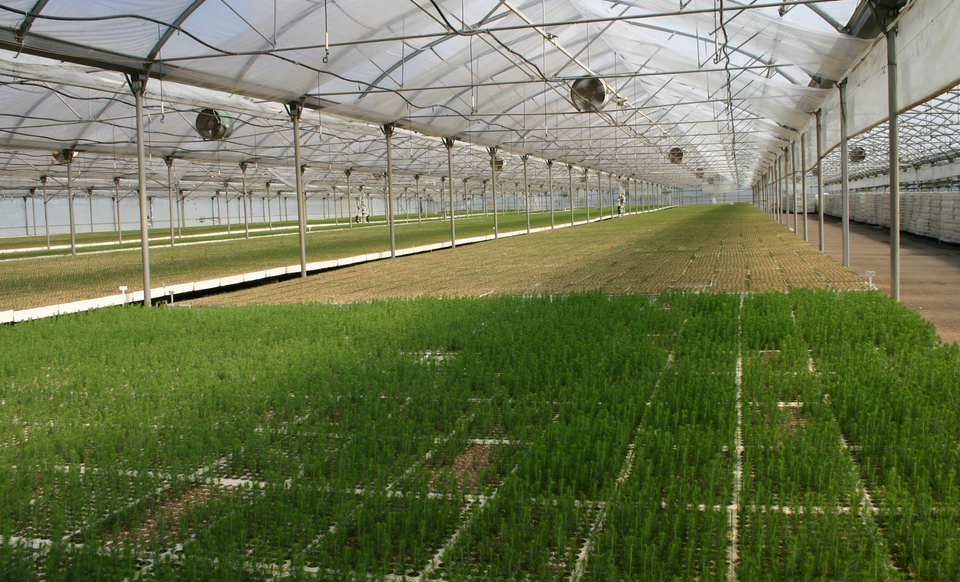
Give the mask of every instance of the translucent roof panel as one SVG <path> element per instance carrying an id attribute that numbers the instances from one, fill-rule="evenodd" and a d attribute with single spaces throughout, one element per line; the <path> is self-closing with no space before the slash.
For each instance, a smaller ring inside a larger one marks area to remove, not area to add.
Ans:
<path id="1" fill-rule="evenodd" d="M 8 115 L 24 117 L 12 122 L 5 145 L 68 147 L 130 156 L 131 98 L 122 95 L 123 74 L 149 74 L 151 95 L 161 93 L 159 79 L 169 88 L 190 86 L 244 97 L 272 110 L 262 120 L 252 112 L 242 120 L 239 136 L 224 144 L 205 143 L 192 131 L 189 118 L 202 104 L 150 113 L 150 151 L 192 159 L 256 159 L 279 166 L 290 151 L 281 104 L 296 102 L 335 118 L 359 122 L 356 136 L 346 130 L 335 138 L 319 133 L 320 122 L 309 121 L 311 152 L 326 164 L 378 168 L 383 162 L 379 137 L 364 129 L 392 123 L 429 138 L 455 138 L 476 147 L 497 146 L 505 151 L 657 180 L 673 186 L 696 185 L 704 176 L 748 185 L 824 100 L 824 91 L 808 87 L 813 79 L 838 80 L 857 60 L 870 43 L 841 33 L 831 23 L 853 14 L 854 0 L 823 1 L 813 5 L 702 0 L 309 0 L 49 0 L 45 2 L 9 2 L 0 8 L 0 46 L 14 52 L 56 59 L 112 73 L 102 95 L 77 93 L 65 77 L 55 92 L 39 83 L 0 96 Z M 606 81 L 606 102 L 601 111 L 578 112 L 571 99 L 571 85 L 581 77 L 599 77 Z M 671 163 L 670 150 L 683 150 L 683 162 Z M 19 99 L 36 101 L 36 106 L 15 103 Z"/>
<path id="2" fill-rule="evenodd" d="M 960 143 L 956 140 L 960 130 L 960 86 L 955 88 L 901 114 L 899 118 L 899 151 L 901 167 L 920 167 L 954 162 L 960 158 Z M 849 157 L 848 171 L 850 179 L 854 181 L 875 176 L 887 175 L 889 166 L 889 125 L 884 123 L 850 140 L 848 147 Z M 824 159 L 824 179 L 827 184 L 839 183 L 840 179 L 840 148 L 834 148 Z"/>

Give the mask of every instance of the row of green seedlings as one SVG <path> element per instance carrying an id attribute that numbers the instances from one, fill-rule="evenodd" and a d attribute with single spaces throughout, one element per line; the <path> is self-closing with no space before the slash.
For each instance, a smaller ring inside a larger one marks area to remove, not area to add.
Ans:
<path id="1" fill-rule="evenodd" d="M 798 325 L 804 316 L 795 309 L 795 295 L 768 293 L 749 297 L 744 312 L 745 348 L 749 354 L 744 368 L 744 396 L 746 401 L 743 511 L 745 515 L 741 559 L 737 573 L 740 580 L 785 580 L 810 579 L 873 580 L 895 577 L 868 491 L 860 477 L 860 466 L 850 454 L 829 397 L 822 385 L 823 373 Z"/>
<path id="2" fill-rule="evenodd" d="M 878 508 L 875 517 L 881 527 L 898 577 L 928 580 L 956 580 L 960 575 L 960 440 L 960 408 L 956 404 L 960 395 L 960 355 L 957 345 L 942 345 L 929 321 L 877 292 L 862 294 L 796 294 L 797 317 L 802 336 L 814 345 L 823 387 L 860 469 L 860 475 Z"/>
<path id="3" fill-rule="evenodd" d="M 214 469 L 201 471 L 189 478 L 172 480 L 161 476 L 164 484 L 160 489 L 144 497 L 128 497 L 129 502 L 99 521 L 85 527 L 83 541 L 91 543 L 95 561 L 103 552 L 97 548 L 97 542 L 118 548 L 123 555 L 115 565 L 133 567 L 135 561 L 142 574 L 144 564 L 150 567 L 158 558 L 174 560 L 197 535 L 210 529 L 211 524 L 224 521 L 221 515 L 237 515 L 237 508 L 259 503 L 258 499 L 267 490 L 291 490 L 294 479 L 290 477 L 282 480 L 256 481 L 263 473 L 258 467 L 272 462 L 272 458 L 286 457 L 288 452 L 268 445 L 271 435 L 291 435 L 299 442 L 313 442 L 320 436 L 314 428 L 302 426 L 293 429 L 284 423 L 271 430 L 255 430 L 263 444 L 240 451 L 236 458 L 219 463 Z M 144 526 L 149 526 L 155 509 L 177 504 L 181 499 L 202 496 L 201 505 L 214 513 L 205 513 L 201 508 L 179 517 L 174 522 L 146 528 L 149 538 L 143 539 Z M 327 446 L 319 455 L 307 458 L 311 466 L 328 467 L 330 459 L 338 453 L 346 453 L 364 443 L 353 443 L 348 439 L 340 439 L 339 451 L 336 446 Z M 286 549 L 284 540 L 258 539 L 255 545 L 261 551 L 269 552 L 278 548 Z M 104 471 L 93 469 L 81 473 L 95 484 L 103 483 Z M 376 460 L 371 447 L 354 456 Z M 327 431 L 326 437 L 338 439 L 337 435 L 329 433 L 330 427 L 323 423 L 319 429 Z M 136 484 L 139 476 L 131 471 L 124 475 Z M 358 482 L 357 478 L 351 473 L 339 482 Z M 296 479 L 301 480 L 306 476 L 301 464 Z M 281 529 L 276 532 L 282 536 L 298 532 Z M 68 547 L 76 553 L 80 546 L 75 544 Z M 175 541 L 174 551 L 164 547 Z M 383 449 L 383 443 L 368 443 Z M 280 495 L 288 497 L 296 493 L 284 492 Z M 261 524 L 264 516 L 259 514 Z"/>
<path id="4" fill-rule="evenodd" d="M 83 527 L 85 532 L 100 532 L 107 544 L 114 542 L 118 535 L 137 526 L 136 520 L 142 518 L 145 510 L 176 498 L 186 489 L 190 490 L 192 479 L 173 480 L 151 471 L 100 469 L 92 466 L 89 470 L 62 470 L 46 465 L 16 467 L 25 485 L 41 494 L 26 500 L 31 490 L 6 490 L 30 515 L 14 514 L 17 523 L 29 522 L 32 517 L 42 520 L 70 518 L 73 506 L 85 510 L 92 501 L 94 515 L 106 515 L 104 519 L 96 519 Z M 238 440 L 240 454 L 232 461 L 236 468 L 225 465 L 217 469 L 217 485 L 224 485 L 225 477 L 233 476 L 234 485 L 249 483 L 252 474 L 288 485 L 290 464 L 289 456 L 295 464 L 303 451 L 289 451 L 275 445 L 281 431 L 271 431 L 264 434 L 260 427 L 244 426 L 244 414 L 228 422 L 214 421 L 212 428 L 215 432 L 222 423 L 232 432 L 246 429 L 248 437 Z M 309 458 L 312 466 L 328 467 L 327 457 L 331 444 L 322 445 L 324 437 L 334 443 L 337 437 L 328 431 L 306 435 L 301 429 L 294 442 L 316 448 L 320 455 Z M 384 448 L 381 443 L 370 440 L 367 450 L 355 456 L 381 461 L 380 466 L 388 466 L 392 454 L 403 447 Z M 402 434 L 409 426 L 401 424 L 386 428 L 394 434 Z M 376 419 L 384 411 L 372 410 L 362 420 Z M 351 403 L 337 403 L 337 409 L 349 407 Z M 427 410 L 443 410 L 444 406 L 431 406 Z M 12 512 L 17 509 L 17 504 L 5 505 Z M 67 527 L 61 526 L 50 530 L 72 529 L 68 521 Z M 363 416 L 345 412 L 348 419 Z M 381 459 L 374 454 L 376 450 L 384 451 Z M 302 399 L 294 406 L 304 406 Z M 373 404 L 380 404 L 380 399 L 375 399 Z M 61 482 L 64 473 L 68 477 Z M 42 486 L 35 485 L 39 479 Z M 144 465 L 149 469 L 151 462 Z"/>
<path id="5" fill-rule="evenodd" d="M 611 406 L 600 401 L 537 402 L 509 400 L 496 406 L 497 421 L 493 432 L 502 433 L 501 425 L 509 423 L 507 416 L 539 410 L 537 418 L 526 418 L 521 425 L 527 432 L 521 447 L 516 439 L 469 439 L 458 444 L 455 434 L 389 485 L 387 497 L 410 497 L 400 490 L 420 490 L 425 482 L 435 487 L 433 463 L 449 464 L 453 452 L 479 445 L 512 443 L 503 452 L 495 476 L 504 483 L 488 493 L 470 493 L 462 497 L 459 526 L 423 568 L 408 560 L 399 565 L 394 555 L 392 564 L 366 561 L 356 564 L 341 556 L 326 556 L 325 563 L 344 563 L 377 576 L 423 579 L 439 576 L 451 579 L 519 578 L 526 575 L 555 576 L 572 565 L 576 547 L 599 504 L 582 498 L 606 480 L 617 454 L 609 451 L 623 450 L 628 441 L 627 432 L 614 427 L 629 428 L 629 422 L 619 416 L 622 411 L 639 407 Z M 567 473 L 571 463 L 589 475 L 588 479 L 571 483 L 554 480 L 550 475 Z M 482 405 L 477 412 L 479 425 L 494 408 Z M 426 498 L 449 500 L 458 496 L 430 491 Z M 334 578 L 343 576 L 343 571 L 334 569 L 321 572 Z M 618 434 L 617 446 L 610 447 L 610 438 Z M 558 450 L 574 454 L 557 455 Z M 598 440 L 602 450 L 597 454 Z"/>
<path id="6" fill-rule="evenodd" d="M 476 548 L 489 546 L 502 536 L 511 536 L 513 552 L 498 558 L 509 571 L 519 568 L 521 573 L 532 567 L 529 556 L 557 564 L 557 548 L 552 548 L 550 556 L 529 545 L 552 542 L 557 522 L 551 518 L 533 539 L 526 541 L 526 552 L 516 536 L 525 537 L 530 527 L 516 527 L 502 532 L 502 514 L 514 516 L 546 511 L 550 515 L 580 510 L 580 501 L 571 503 L 542 496 L 531 500 L 532 491 L 529 485 L 521 487 L 524 481 L 519 475 L 512 482 L 512 499 L 497 496 L 497 488 L 487 495 L 481 492 L 461 496 L 435 491 L 442 486 L 436 479 L 435 468 L 428 462 L 437 459 L 439 463 L 463 445 L 484 444 L 489 440 L 470 439 L 459 446 L 454 445 L 456 434 L 443 442 L 436 455 L 426 456 L 406 471 L 383 491 L 364 490 L 351 492 L 362 497 L 356 506 L 343 508 L 349 515 L 332 518 L 342 526 L 334 526 L 301 553 L 309 558 L 303 564 L 287 563 L 278 568 L 261 563 L 255 566 L 258 571 L 279 573 L 302 570 L 333 579 L 342 578 L 346 572 L 367 572 L 386 577 L 396 576 L 417 577 L 452 572 L 455 576 L 470 576 L 470 572 L 484 566 L 491 556 L 472 556 Z M 461 525 L 424 567 L 422 561 L 430 548 L 436 547 L 437 537 L 456 523 L 453 515 L 459 507 Z M 426 540 L 408 535 L 413 522 L 414 531 L 432 533 Z M 582 432 L 579 426 L 564 429 L 569 438 Z M 503 475 L 504 460 L 499 460 L 494 476 Z M 447 529 L 423 528 L 422 520 Z M 484 538 L 479 544 L 471 542 L 478 534 Z M 522 409 L 532 409 L 531 403 L 522 403 Z M 403 493 L 401 485 L 415 490 Z M 559 422 L 560 413 L 553 413 L 553 419 Z M 460 536 L 469 541 L 458 545 Z M 470 555 L 460 555 L 465 547 Z M 497 531 L 488 531 L 491 523 Z M 560 550 L 571 545 L 568 541 Z M 456 548 L 445 557 L 450 548 Z"/>
<path id="7" fill-rule="evenodd" d="M 248 439 L 246 440 L 242 439 L 238 441 L 241 445 L 239 450 L 243 451 L 242 462 L 238 465 L 246 473 L 254 472 L 267 473 L 259 476 L 262 478 L 266 477 L 269 482 L 274 482 L 278 483 L 285 482 L 288 477 L 290 468 L 295 468 L 299 466 L 307 466 L 302 462 L 305 454 L 313 454 L 317 451 L 310 449 L 323 449 L 323 446 L 317 447 L 317 440 L 321 440 L 328 435 L 317 433 L 311 436 L 315 437 L 309 441 L 310 446 L 301 446 L 307 439 L 299 440 L 293 443 L 285 443 L 278 449 L 276 441 L 282 440 L 279 434 L 273 433 L 269 433 L 265 436 L 270 436 L 273 438 Z M 269 420 L 271 413 L 275 414 L 275 418 L 278 419 L 289 417 L 292 412 L 302 412 L 307 397 L 312 395 L 306 394 L 303 395 L 303 400 L 299 399 L 295 393 L 275 393 L 270 395 L 270 398 L 260 410 L 260 414 L 251 414 L 249 408 L 249 401 L 243 401 L 246 406 L 230 416 L 231 422 L 223 422 L 221 418 L 214 422 L 212 428 L 209 423 L 204 426 L 200 423 L 206 429 L 214 428 L 213 433 L 229 428 L 231 433 L 242 434 L 257 434 L 256 426 L 248 426 L 253 423 L 249 419 L 259 419 L 258 424 L 265 421 Z M 355 456 L 356 464 L 349 462 L 351 459 L 347 456 L 348 462 L 341 463 L 340 467 L 363 466 L 363 462 L 367 459 L 367 465 L 382 466 L 390 467 L 389 461 L 385 463 L 369 463 L 369 459 L 388 459 L 391 457 L 390 453 L 396 452 L 397 448 L 392 449 L 388 447 L 385 450 L 381 443 L 376 439 L 369 439 L 364 442 L 370 446 L 358 447 L 349 447 L 347 448 L 364 452 Z M 355 422 L 354 426 L 363 426 L 369 424 L 369 420 L 374 424 L 381 423 L 390 418 L 391 413 L 386 410 L 377 410 L 367 417 L 363 418 L 346 415 L 343 421 L 345 424 L 353 420 Z M 256 365 L 250 366 L 248 362 L 247 366 L 238 366 L 231 368 L 227 374 L 222 368 L 213 370 L 218 380 L 222 380 L 229 381 L 235 379 L 230 376 L 234 373 L 242 374 L 253 369 L 253 382 L 257 382 L 257 375 L 258 371 Z M 389 370 L 384 370 L 381 365 L 376 371 L 382 374 L 388 373 L 389 386 L 400 376 L 409 376 L 409 369 Z M 336 461 L 323 463 L 321 459 L 314 459 L 322 462 L 310 463 L 311 467 L 317 466 L 318 474 L 325 474 L 324 471 L 329 472 L 331 469 L 331 465 L 336 465 Z M 386 426 L 387 430 L 394 429 L 399 434 L 404 432 L 411 427 L 410 423 L 406 423 L 393 422 L 394 426 Z M 428 426 L 433 427 L 434 423 L 439 421 L 418 416 L 412 424 L 418 426 Z M 122 463 L 128 459 L 136 459 L 137 455 L 125 455 L 117 454 L 116 458 L 112 459 L 117 462 L 120 466 L 125 468 L 130 466 Z M 335 414 L 335 409 L 331 412 L 329 402 L 320 402 L 321 398 L 316 401 L 310 403 L 310 406 L 316 406 L 322 409 L 326 408 L 328 413 Z M 220 400 L 213 400 L 218 404 L 225 409 L 235 404 L 242 399 Z M 137 390 L 142 390 L 145 386 L 149 387 L 149 383 L 141 379 L 137 379 L 135 385 Z M 582 305 L 578 305 L 576 301 L 571 301 L 567 313 L 571 311 L 579 312 Z M 173 403 L 179 405 L 184 404 L 188 418 L 191 409 L 190 402 L 179 400 Z M 52 390 L 50 400 L 53 400 L 53 396 L 63 398 L 65 390 Z M 158 387 L 161 392 L 168 387 L 164 385 L 162 376 L 154 386 Z M 136 370 L 136 365 L 121 369 L 124 377 L 128 377 L 128 370 Z M 589 298 L 586 303 L 610 303 L 609 298 L 605 301 L 598 301 L 597 298 Z M 155 324 L 162 329 L 166 323 L 168 328 L 170 322 L 165 322 L 151 321 L 150 324 Z M 86 385 L 90 379 L 83 377 L 83 374 L 77 374 L 81 376 L 77 381 Z M 345 385 L 349 383 L 348 379 L 355 376 L 341 376 L 339 379 L 344 381 Z M 154 404 L 158 400 L 162 403 L 165 398 L 166 394 L 161 394 L 159 397 L 154 399 Z M 229 354 L 229 358 L 232 364 L 238 363 L 234 354 Z M 180 321 L 173 325 L 190 324 L 195 324 L 198 322 Z M 38 404 L 42 402 L 46 404 L 45 399 L 39 398 L 30 402 Z M 450 414 L 439 414 L 434 417 L 440 419 L 451 416 Z M 378 456 L 375 452 L 384 450 L 388 453 L 382 457 Z M 300 447 L 292 451 L 293 455 L 286 448 L 291 444 L 295 447 Z M 355 478 L 347 477 L 340 480 L 347 482 L 352 481 L 357 482 Z M 163 467 L 163 463 L 156 463 L 157 457 L 152 458 L 154 469 L 158 464 Z M 349 344 L 349 336 L 346 335 L 341 338 L 345 344 Z M 524 377 L 523 374 L 509 374 L 510 378 Z M 613 366 L 623 368 L 623 362 L 617 361 Z M 104 451 L 97 449 L 95 452 L 99 455 L 104 455 Z M 183 434 L 180 434 L 180 441 L 192 442 L 183 438 Z M 118 446 L 117 452 L 129 452 Z M 270 471 L 274 471 L 276 479 L 271 479 Z M 512 391 L 517 388 L 514 384 L 507 388 Z M 169 387 L 175 390 L 182 387 L 174 385 Z M 109 467 L 110 463 L 103 463 L 100 467 Z M 146 447 L 141 447 L 140 453 L 146 452 Z M 338 473 L 334 475 L 337 479 L 343 477 Z M 430 408 L 430 410 L 443 408 L 443 406 Z M 83 495 L 77 496 L 70 497 L 79 497 L 82 503 Z M 274 350 L 271 355 L 276 355 L 278 350 Z M 364 370 L 360 370 L 360 376 L 363 376 Z M 337 455 L 338 459 L 343 460 L 344 457 Z M 275 330 L 281 329 L 279 326 L 271 329 Z M 68 370 L 72 373 L 76 372 L 76 369 Z M 517 309 L 513 312 L 519 313 L 521 309 Z M 110 472 L 101 472 L 100 474 L 105 475 Z M 596 360 L 593 360 L 594 367 L 596 367 Z M 52 406 L 55 411 L 59 406 Z M 225 319 L 230 320 L 229 313 Z M 133 426 L 144 426 L 142 423 Z M 636 306 L 628 305 L 628 309 Z M 502 339 L 502 336 L 498 334 L 498 339 Z M 190 350 L 189 345 L 184 348 Z M 88 374 L 92 374 L 92 372 L 84 371 Z M 399 459 L 404 455 L 397 455 Z M 124 409 L 123 405 L 117 408 Z M 96 460 L 103 462 L 102 458 Z M 643 308 L 643 303 L 638 307 Z M 278 352 L 283 352 L 282 347 Z M 176 373 L 180 373 L 179 367 Z M 481 327 L 484 322 L 480 321 Z M 290 348 L 289 344 L 284 347 Z M 158 370 L 163 368 L 157 366 Z M 179 427 L 185 429 L 190 427 Z M 148 463 L 147 467 L 149 470 L 150 466 Z M 139 355 L 141 352 L 134 352 Z M 149 358 L 150 351 L 147 352 Z M 101 367 L 103 362 L 99 362 Z M 365 380 L 370 380 L 368 376 Z M 318 417 L 322 417 L 322 412 Z M 346 455 L 350 455 L 348 450 Z M 150 455 L 145 455 L 148 459 Z M 586 353 L 587 357 L 591 354 Z M 95 383 L 90 382 L 91 386 Z M 526 307 L 529 302 L 523 306 Z M 293 353 L 297 350 L 291 350 Z M 180 406 L 177 406 L 179 412 Z M 263 383 L 262 377 L 260 382 Z M 215 322 L 221 324 L 223 322 Z M 62 400 L 59 404 L 63 404 Z M 425 442 L 425 440 L 417 442 Z M 110 434 L 108 429 L 107 434 Z M 120 441 L 118 438 L 118 445 Z M 299 445 L 295 443 L 302 443 Z M 362 441 L 362 435 L 360 437 Z"/>
<path id="8" fill-rule="evenodd" d="M 703 294 L 696 298 L 677 298 L 673 305 L 689 301 L 687 319 L 674 347 L 674 361 L 662 379 L 636 435 L 636 467 L 609 505 L 607 520 L 585 569 L 583 580 L 666 579 L 720 580 L 728 578 L 731 520 L 725 509 L 734 497 L 736 459 L 737 403 L 736 376 L 739 297 Z"/>
<path id="9" fill-rule="evenodd" d="M 489 523 L 498 524 L 497 520 L 488 523 L 488 516 L 495 515 L 494 511 L 514 516 L 523 514 L 517 514 L 517 504 L 523 507 L 526 500 L 544 497 L 544 489 L 556 488 L 558 482 L 548 477 L 552 474 L 580 474 L 584 477 L 574 482 L 574 486 L 587 491 L 593 490 L 600 481 L 597 476 L 602 473 L 611 473 L 609 466 L 610 455 L 596 455 L 592 435 L 600 436 L 609 432 L 610 423 L 605 421 L 587 423 L 583 422 L 583 413 L 573 412 L 568 415 L 572 420 L 570 426 L 563 426 L 563 433 L 548 432 L 543 436 L 546 442 L 564 435 L 563 440 L 550 445 L 542 445 L 538 455 L 525 457 L 526 460 L 535 459 L 535 463 L 527 469 L 523 462 L 518 463 L 516 482 L 527 482 L 528 493 L 509 497 L 501 496 L 502 509 L 491 509 L 484 511 L 477 525 L 459 531 L 468 539 L 472 539 L 477 529 Z M 455 550 L 441 565 L 434 556 L 432 562 L 445 573 L 453 571 L 455 576 L 472 576 L 479 572 L 503 571 L 509 576 L 535 567 L 520 558 L 527 556 L 541 556 L 540 552 L 521 551 L 522 544 L 512 543 L 507 545 L 513 551 L 464 559 L 458 556 Z M 409 567 L 381 555 L 381 561 L 377 561 L 375 556 L 371 559 L 361 559 L 348 549 L 349 556 L 324 556 L 323 561 L 333 573 L 323 570 L 335 578 L 345 571 L 332 565 L 347 562 L 346 566 L 362 571 L 366 569 L 386 575 L 396 575 L 395 569 Z M 556 507 L 576 508 L 582 504 L 575 497 L 571 503 L 549 503 L 537 504 L 543 511 L 553 512 Z M 484 548 L 501 546 L 487 539 L 486 542 L 456 544 L 456 548 Z M 518 524 L 505 534 L 492 534 L 488 531 L 485 536 L 507 535 L 512 531 L 514 537 L 529 531 L 529 526 L 523 527 Z M 538 426 L 527 418 L 519 423 L 504 419 L 503 425 L 513 424 L 520 428 Z M 557 450 L 569 451 L 578 449 L 578 455 L 565 457 L 556 455 Z M 543 527 L 535 539 L 543 540 L 553 528 Z M 444 361 L 457 361 L 465 352 L 453 357 L 443 356 Z M 612 410 L 635 409 L 639 407 L 612 406 Z M 521 406 L 518 410 L 539 409 L 531 406 Z M 406 572 L 407 576 L 416 575 L 417 569 Z M 597 402 L 598 411 L 603 411 L 603 402 Z M 381 540 L 383 547 L 393 547 L 388 542 Z M 538 563 L 551 563 L 551 558 L 545 558 Z M 358 548 L 362 546 L 369 548 L 371 544 L 355 544 Z M 481 503 L 485 501 L 482 496 L 476 499 Z M 343 544 L 334 544 L 334 548 L 341 548 Z M 608 400 L 607 407 L 616 403 Z M 532 490 L 529 483 L 534 476 Z M 558 486 L 564 487 L 561 479 Z M 601 470 L 595 470 L 599 463 Z M 438 353 L 431 357 L 437 359 Z M 606 471 L 601 467 L 606 464 Z M 545 468 L 543 462 L 549 463 Z"/>

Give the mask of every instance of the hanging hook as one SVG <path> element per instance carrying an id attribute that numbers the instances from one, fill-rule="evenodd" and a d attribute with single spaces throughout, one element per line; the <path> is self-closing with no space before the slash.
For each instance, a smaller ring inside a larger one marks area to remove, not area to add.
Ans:
<path id="1" fill-rule="evenodd" d="M 327 4 L 328 4 L 327 0 L 324 0 L 324 14 L 325 36 L 325 53 L 322 59 L 322 63 L 327 64 L 329 61 L 329 26 Z"/>

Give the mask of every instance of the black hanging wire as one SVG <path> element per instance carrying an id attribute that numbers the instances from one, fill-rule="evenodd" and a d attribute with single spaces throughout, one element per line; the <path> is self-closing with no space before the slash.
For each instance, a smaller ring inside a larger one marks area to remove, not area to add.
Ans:
<path id="1" fill-rule="evenodd" d="M 735 115 L 732 98 L 732 76 L 730 68 L 729 39 L 724 20 L 724 0 L 719 0 L 719 26 L 723 36 L 723 42 L 720 48 L 722 55 L 719 52 L 714 59 L 717 64 L 722 59 L 724 63 L 724 69 L 726 76 L 726 105 L 728 115 L 730 122 L 731 144 L 731 155 L 734 168 L 734 176 L 738 186 L 740 182 L 740 175 L 737 157 L 737 141 L 735 119 Z"/>

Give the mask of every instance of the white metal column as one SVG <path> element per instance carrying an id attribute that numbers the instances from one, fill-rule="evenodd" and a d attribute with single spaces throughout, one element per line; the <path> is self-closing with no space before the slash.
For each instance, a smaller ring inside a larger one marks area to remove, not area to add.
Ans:
<path id="1" fill-rule="evenodd" d="M 145 144 L 143 117 L 143 96 L 146 80 L 140 76 L 131 76 L 128 82 L 135 96 L 136 112 L 136 123 L 139 193 L 142 266 L 143 276 L 143 305 L 148 308 L 151 304 L 151 290 L 149 252 L 149 244 L 147 206 Z"/>
<path id="2" fill-rule="evenodd" d="M 849 234 L 849 186 L 848 163 L 849 159 L 848 146 L 848 118 L 846 92 L 846 79 L 839 84 L 840 98 L 841 138 L 841 175 L 842 207 L 841 211 L 842 217 L 842 265 L 850 267 Z"/>
<path id="3" fill-rule="evenodd" d="M 497 202 L 497 198 L 496 194 L 497 190 L 497 177 L 496 160 L 497 146 L 488 147 L 488 152 L 490 157 L 491 177 L 491 188 L 493 205 L 494 223 L 494 231 L 495 239 L 499 239 L 498 225 Z"/>
<path id="4" fill-rule="evenodd" d="M 451 247 L 456 249 L 456 239 L 454 203 L 454 186 L 452 160 L 452 149 L 454 141 L 452 138 L 444 138 L 443 143 L 447 150 L 448 171 L 447 178 L 449 185 L 449 201 L 450 215 L 451 237 Z"/>
<path id="5" fill-rule="evenodd" d="M 386 142 L 386 155 L 387 169 L 385 178 L 386 182 L 387 212 L 387 217 L 389 230 L 391 258 L 396 258 L 395 224 L 394 207 L 394 203 L 392 190 L 393 186 L 392 177 L 392 137 L 395 126 L 392 124 L 386 124 L 382 127 Z"/>
<path id="6" fill-rule="evenodd" d="M 303 170 L 301 166 L 300 139 L 300 120 L 302 112 L 302 104 L 298 102 L 291 102 L 288 106 L 288 111 L 291 119 L 294 139 L 294 171 L 296 180 L 297 196 L 297 206 L 300 254 L 301 277 L 306 278 L 306 252 L 305 243 L 306 227 L 305 206 L 303 182 Z"/>
<path id="7" fill-rule="evenodd" d="M 167 167 L 168 189 L 169 218 L 170 220 L 170 240 L 171 246 L 175 246 L 174 215 L 174 203 L 172 166 L 174 158 L 171 156 L 166 156 L 163 158 Z"/>
<path id="8" fill-rule="evenodd" d="M 896 301 L 900 301 L 900 199 L 899 182 L 900 178 L 899 167 L 900 162 L 899 149 L 899 130 L 898 117 L 899 113 L 898 94 L 898 66 L 896 50 L 897 27 L 893 26 L 886 34 L 888 63 L 887 69 L 888 85 L 889 131 L 890 212 L 891 282 L 891 296 Z"/>

